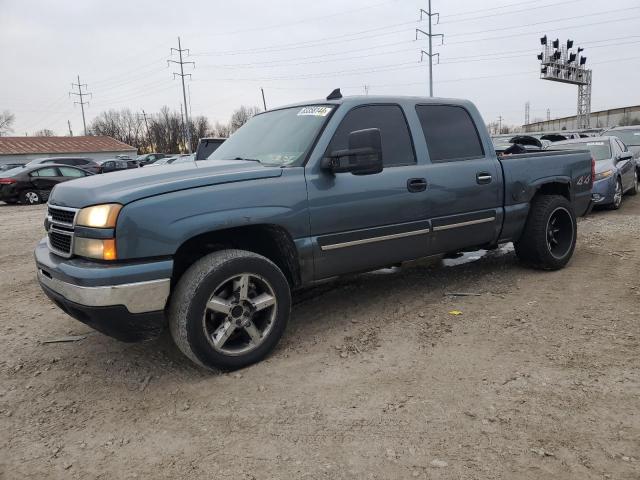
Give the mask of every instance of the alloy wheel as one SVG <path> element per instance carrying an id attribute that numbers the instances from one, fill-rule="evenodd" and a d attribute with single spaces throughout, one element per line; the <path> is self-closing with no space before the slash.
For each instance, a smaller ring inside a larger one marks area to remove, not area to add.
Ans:
<path id="1" fill-rule="evenodd" d="M 546 233 L 547 247 L 552 256 L 558 259 L 565 257 L 572 247 L 575 227 L 571 215 L 567 209 L 563 207 L 558 207 L 550 214 L 547 224 Z"/>
<path id="2" fill-rule="evenodd" d="M 203 320 L 204 333 L 211 346 L 217 351 L 226 355 L 236 356 L 245 354 L 257 348 L 269 334 L 273 326 L 277 310 L 277 303 L 274 290 L 267 280 L 257 275 L 244 273 L 230 278 L 219 284 L 214 290 L 206 305 Z"/>

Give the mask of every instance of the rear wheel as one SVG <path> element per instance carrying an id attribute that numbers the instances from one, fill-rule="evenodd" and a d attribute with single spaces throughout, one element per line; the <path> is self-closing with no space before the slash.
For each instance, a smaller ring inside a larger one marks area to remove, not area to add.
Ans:
<path id="1" fill-rule="evenodd" d="M 189 268 L 181 278 L 173 293 L 169 311 L 170 330 L 175 342 L 181 351 L 194 362 L 206 368 L 237 369 L 254 363 L 265 357 L 275 346 L 284 332 L 290 314 L 291 300 L 289 286 L 284 275 L 278 267 L 266 258 L 251 252 L 239 250 L 223 250 L 205 256 Z"/>
<path id="2" fill-rule="evenodd" d="M 564 267 L 570 259 L 575 248 L 577 235 L 575 215 L 571 204 L 565 197 L 558 195 L 542 195 L 534 198 L 531 204 L 530 211 L 521 238 L 514 244 L 517 256 L 524 262 L 535 268 L 550 270 L 556 270 Z"/>
<path id="3" fill-rule="evenodd" d="M 42 198 L 39 192 L 32 190 L 25 190 L 21 195 L 21 202 L 24 204 L 33 205 L 42 203 Z"/>

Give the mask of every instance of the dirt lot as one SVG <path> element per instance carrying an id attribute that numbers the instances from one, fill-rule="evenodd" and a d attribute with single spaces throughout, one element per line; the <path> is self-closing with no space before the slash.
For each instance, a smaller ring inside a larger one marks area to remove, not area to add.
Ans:
<path id="1" fill-rule="evenodd" d="M 44 207 L 0 206 L 0 302 L 3 306 L 0 338 L 0 478 L 277 479 L 305 478 L 560 479 L 640 479 L 640 278 L 640 197 L 628 198 L 619 212 L 598 212 L 580 222 L 579 244 L 569 268 L 548 274 L 520 267 L 510 248 L 484 255 L 472 254 L 454 266 L 424 265 L 375 272 L 297 294 L 291 325 L 278 349 L 265 362 L 233 374 L 213 374 L 199 370 L 180 355 L 168 336 L 146 344 L 123 344 L 95 332 L 63 314 L 48 301 L 35 283 L 31 249 L 43 233 Z M 78 342 L 45 344 L 41 342 L 70 335 L 87 335 Z M 450 298 L 445 292 L 476 292 L 482 296 Z"/>

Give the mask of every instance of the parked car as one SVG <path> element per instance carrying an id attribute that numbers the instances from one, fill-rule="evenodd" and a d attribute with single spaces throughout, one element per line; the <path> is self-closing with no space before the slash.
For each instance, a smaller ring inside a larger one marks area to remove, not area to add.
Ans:
<path id="1" fill-rule="evenodd" d="M 212 161 L 166 168 L 148 168 L 111 176 L 97 176 L 55 188 L 49 202 L 48 236 L 34 250 L 39 280 L 45 293 L 68 314 L 109 335 L 129 342 L 152 337 L 168 327 L 178 347 L 193 361 L 208 368 L 239 368 L 264 358 L 277 344 L 290 317 L 291 290 L 342 275 L 376 269 L 421 257 L 497 246 L 514 241 L 516 255 L 526 264 L 545 270 L 561 269 L 569 262 L 575 247 L 578 217 L 589 212 L 594 163 L 588 151 L 543 151 L 498 158 L 478 110 L 470 101 L 434 98 L 361 96 L 344 98 L 335 90 L 324 102 L 287 106 L 255 115 L 209 157 Z"/>
<path id="2" fill-rule="evenodd" d="M 204 160 L 208 159 L 211 154 L 221 145 L 225 142 L 226 138 L 201 138 L 198 143 L 195 156 L 195 160 Z"/>
<path id="3" fill-rule="evenodd" d="M 127 164 L 127 166 L 129 169 L 136 168 L 140 168 L 141 166 L 140 162 L 137 160 L 132 159 L 130 160 L 126 160 Z"/>
<path id="4" fill-rule="evenodd" d="M 494 146 L 497 153 L 501 153 L 510 148 L 515 144 L 520 145 L 525 151 L 540 151 L 543 147 L 543 142 L 535 137 L 527 135 L 517 135 L 515 136 L 511 135 L 510 137 L 495 139 L 494 142 Z"/>
<path id="5" fill-rule="evenodd" d="M 121 159 L 105 159 L 98 161 L 99 169 L 98 173 L 108 173 L 116 171 L 125 170 L 129 168 L 128 161 Z"/>
<path id="6" fill-rule="evenodd" d="M 636 167 L 640 176 L 640 125 L 633 126 L 624 126 L 611 128 L 603 132 L 602 135 L 614 136 L 623 142 L 623 143 L 634 156 Z"/>
<path id="7" fill-rule="evenodd" d="M 26 165 L 32 166 L 42 164 L 55 164 L 73 166 L 80 168 L 95 174 L 100 172 L 100 167 L 98 163 L 90 158 L 82 157 L 50 157 L 46 158 L 41 158 L 33 160 Z"/>
<path id="8" fill-rule="evenodd" d="M 11 170 L 15 168 L 23 167 L 26 164 L 18 163 L 6 163 L 8 164 L 4 164 L 0 165 L 0 172 L 5 172 L 3 171 Z"/>
<path id="9" fill-rule="evenodd" d="M 146 166 L 153 167 L 158 167 L 164 165 L 170 164 L 178 158 L 177 156 L 168 156 L 159 159 L 148 165 Z"/>
<path id="10" fill-rule="evenodd" d="M 182 155 L 177 158 L 172 162 L 170 163 L 173 165 L 187 163 L 193 163 L 195 160 L 195 154 L 189 154 L 185 155 Z"/>
<path id="11" fill-rule="evenodd" d="M 37 164 L 24 166 L 2 172 L 0 180 L 0 200 L 10 204 L 14 204 L 20 202 L 26 204 L 37 204 L 46 202 L 54 186 L 67 181 L 93 175 L 85 170 L 67 165 L 48 164 L 44 165 Z"/>
<path id="12" fill-rule="evenodd" d="M 135 159 L 139 162 L 140 166 L 145 166 L 153 163 L 159 159 L 166 157 L 168 155 L 166 155 L 162 153 L 150 153 L 146 154 L 140 155 Z"/>
<path id="13" fill-rule="evenodd" d="M 613 209 L 617 209 L 621 206 L 624 194 L 636 195 L 638 191 L 638 174 L 632 154 L 616 136 L 602 136 L 554 143 L 550 148 L 556 150 L 579 150 L 588 149 L 595 160 L 595 175 L 592 193 L 592 198 L 595 204 L 608 206 Z"/>

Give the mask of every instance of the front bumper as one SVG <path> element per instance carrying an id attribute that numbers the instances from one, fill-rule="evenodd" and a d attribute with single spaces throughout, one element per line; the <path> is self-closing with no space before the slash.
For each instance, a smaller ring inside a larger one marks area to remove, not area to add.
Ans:
<path id="1" fill-rule="evenodd" d="M 137 341 L 154 337 L 164 329 L 166 322 L 164 311 L 170 292 L 170 278 L 173 265 L 172 260 L 121 264 L 107 264 L 89 261 L 77 258 L 65 259 L 51 253 L 47 247 L 46 238 L 37 245 L 35 252 L 38 280 L 44 292 L 63 310 L 71 316 L 99 331 L 123 341 Z"/>
<path id="2" fill-rule="evenodd" d="M 616 176 L 612 176 L 607 178 L 594 182 L 592 189 L 592 201 L 597 205 L 604 205 L 613 203 L 616 185 Z"/>

